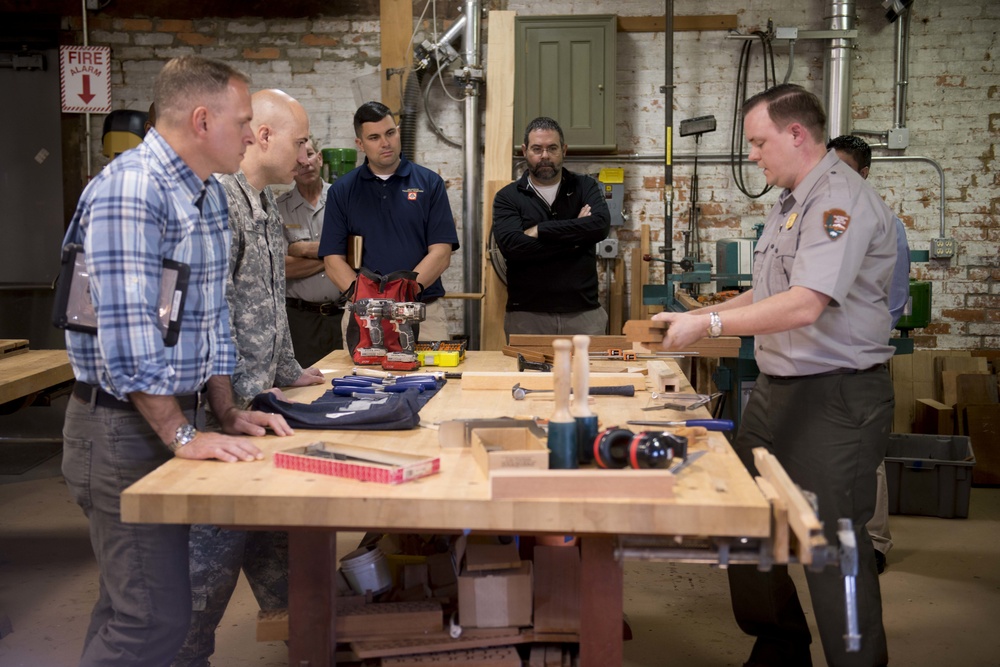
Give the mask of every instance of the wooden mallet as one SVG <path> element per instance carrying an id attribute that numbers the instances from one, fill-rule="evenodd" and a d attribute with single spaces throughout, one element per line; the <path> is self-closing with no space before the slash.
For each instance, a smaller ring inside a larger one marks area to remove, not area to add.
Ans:
<path id="1" fill-rule="evenodd" d="M 573 383 L 573 400 L 572 413 L 575 419 L 577 432 L 578 460 L 579 464 L 587 464 L 593 462 L 593 444 L 596 438 L 598 430 L 598 418 L 591 410 L 589 406 L 589 349 L 590 337 L 585 335 L 575 335 L 572 340 L 574 347 L 572 385 Z"/>
<path id="2" fill-rule="evenodd" d="M 549 421 L 548 430 L 549 468 L 554 469 L 566 469 L 577 468 L 577 431 L 576 423 L 569 409 L 571 382 L 571 355 L 572 345 L 570 341 L 565 339 L 558 339 L 552 342 L 554 350 L 553 374 L 555 409 Z"/>

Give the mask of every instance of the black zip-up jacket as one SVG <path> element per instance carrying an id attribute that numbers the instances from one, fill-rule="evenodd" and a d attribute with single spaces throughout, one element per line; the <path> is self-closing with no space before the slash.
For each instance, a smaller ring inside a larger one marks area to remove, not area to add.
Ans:
<path id="1" fill-rule="evenodd" d="M 506 262 L 508 295 L 506 311 L 569 313 L 587 311 L 599 307 L 596 262 L 596 244 L 605 239 L 610 231 L 610 213 L 598 182 L 589 176 L 575 173 L 563 168 L 558 192 L 552 207 L 529 186 L 527 170 L 518 181 L 503 188 L 496 195 L 493 207 L 493 234 Z M 538 239 L 527 236 L 523 231 L 538 225 Z M 581 218 L 577 216 L 585 204 L 590 204 L 591 215 Z"/>

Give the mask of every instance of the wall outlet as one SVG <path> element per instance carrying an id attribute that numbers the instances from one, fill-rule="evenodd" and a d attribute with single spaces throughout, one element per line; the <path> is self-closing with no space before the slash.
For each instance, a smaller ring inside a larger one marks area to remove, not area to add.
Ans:
<path id="1" fill-rule="evenodd" d="M 955 239 L 945 238 L 936 238 L 931 240 L 930 253 L 930 258 L 940 259 L 951 258 L 957 253 L 957 245 Z"/>

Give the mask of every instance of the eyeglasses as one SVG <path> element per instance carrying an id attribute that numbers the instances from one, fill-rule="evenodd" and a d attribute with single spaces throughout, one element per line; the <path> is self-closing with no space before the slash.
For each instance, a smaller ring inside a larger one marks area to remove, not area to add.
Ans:
<path id="1" fill-rule="evenodd" d="M 562 150 L 561 146 L 554 144 L 553 145 L 545 146 L 533 145 L 528 147 L 528 151 L 534 156 L 539 157 L 547 153 L 549 156 L 557 156 L 561 154 Z"/>

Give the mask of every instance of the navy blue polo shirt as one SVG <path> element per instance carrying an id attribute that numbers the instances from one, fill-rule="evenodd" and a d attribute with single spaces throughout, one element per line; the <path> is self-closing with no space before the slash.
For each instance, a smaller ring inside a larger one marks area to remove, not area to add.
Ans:
<path id="1" fill-rule="evenodd" d="M 363 236 L 362 266 L 384 274 L 399 270 L 411 270 L 426 256 L 428 247 L 433 244 L 450 243 L 453 251 L 460 247 L 444 183 L 440 176 L 428 169 L 402 158 L 395 174 L 384 180 L 373 174 L 366 159 L 364 164 L 336 180 L 329 189 L 318 256 L 347 255 L 348 235 Z M 444 296 L 445 291 L 439 278 L 432 285 L 424 286 L 423 300 Z"/>

